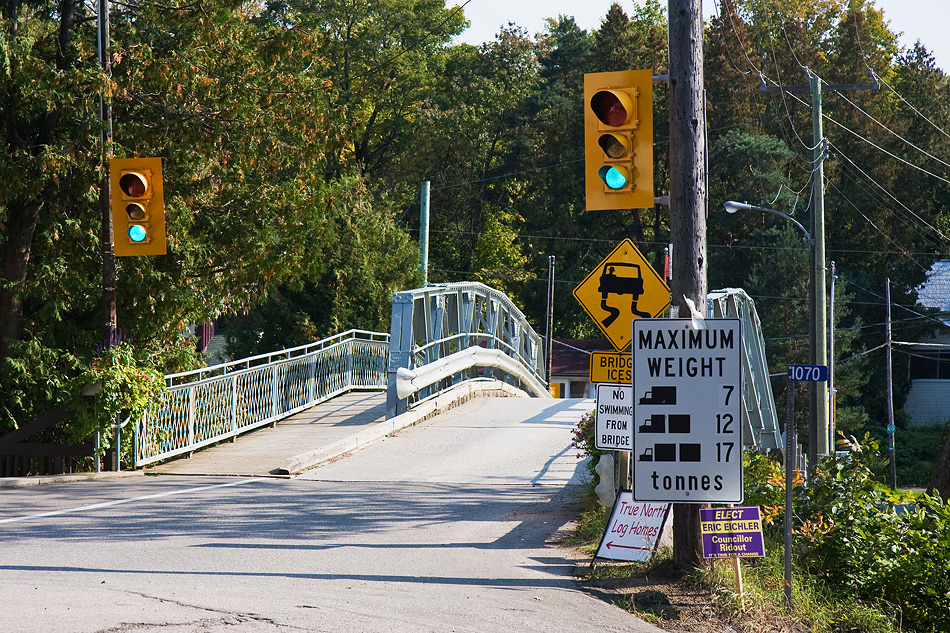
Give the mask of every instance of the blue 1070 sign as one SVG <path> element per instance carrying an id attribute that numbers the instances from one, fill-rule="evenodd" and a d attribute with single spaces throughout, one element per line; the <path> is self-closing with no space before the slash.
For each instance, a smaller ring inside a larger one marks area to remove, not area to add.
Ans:
<path id="1" fill-rule="evenodd" d="M 788 365 L 788 379 L 795 381 L 822 382 L 828 381 L 828 370 L 827 366 L 821 365 Z"/>

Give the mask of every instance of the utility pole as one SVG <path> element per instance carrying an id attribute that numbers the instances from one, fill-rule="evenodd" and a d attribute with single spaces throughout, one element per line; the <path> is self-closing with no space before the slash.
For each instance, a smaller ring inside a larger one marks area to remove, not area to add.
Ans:
<path id="1" fill-rule="evenodd" d="M 551 386 L 552 358 L 553 346 L 553 325 L 554 287 L 554 278 L 555 256 L 549 255 L 548 282 L 547 311 L 546 317 L 545 358 L 545 379 L 550 392 Z"/>
<path id="2" fill-rule="evenodd" d="M 829 318 L 828 322 L 829 334 L 828 396 L 829 418 L 829 451 L 833 454 L 835 450 L 836 422 L 836 395 L 834 366 L 835 362 L 834 330 L 835 292 L 835 287 L 837 279 L 835 261 L 830 261 L 831 273 L 829 299 Z"/>
<path id="3" fill-rule="evenodd" d="M 809 72 L 809 81 L 812 98 L 813 147 L 812 210 L 812 236 L 816 244 L 811 251 L 813 259 L 811 265 L 814 272 L 814 284 L 810 290 L 813 309 L 810 320 L 811 364 L 827 366 L 827 330 L 825 318 L 827 312 L 826 291 L 824 222 L 824 187 L 823 166 L 826 142 L 823 135 L 822 94 L 821 78 Z M 809 383 L 810 401 L 809 450 L 809 471 L 814 472 L 820 456 L 828 454 L 829 425 L 826 383 L 813 381 Z"/>
<path id="4" fill-rule="evenodd" d="M 670 158 L 670 219 L 671 241 L 676 256 L 672 263 L 672 305 L 679 309 L 679 316 L 690 315 L 684 299 L 691 299 L 700 310 L 705 311 L 707 288 L 706 226 L 707 197 L 706 142 L 703 60 L 703 21 L 701 0 L 668 0 L 669 30 Z M 681 569 L 695 568 L 702 563 L 702 544 L 700 531 L 699 510 L 707 504 L 673 504 L 674 564 Z"/>
<path id="5" fill-rule="evenodd" d="M 811 266 L 813 283 L 809 293 L 810 310 L 809 321 L 809 332 L 810 364 L 828 365 L 828 340 L 825 259 L 824 213 L 824 188 L 823 165 L 825 156 L 826 140 L 823 135 L 822 80 L 807 68 L 809 80 L 808 86 L 788 86 L 770 87 L 762 83 L 760 91 L 810 92 L 812 97 L 813 146 L 813 161 L 811 233 L 815 243 L 812 251 Z M 830 434 L 828 392 L 825 383 L 811 382 L 809 388 L 810 399 L 809 414 L 809 471 L 813 473 L 820 456 L 829 455 Z M 859 84 L 825 85 L 824 87 L 836 92 L 879 89 L 879 83 Z"/>
<path id="6" fill-rule="evenodd" d="M 109 173 L 109 165 L 113 151 L 113 131 L 111 90 L 107 85 L 100 97 L 101 140 L 100 185 L 101 231 L 100 239 L 103 258 L 103 293 L 105 313 L 105 339 L 108 346 L 115 344 L 117 326 L 116 305 L 116 274 L 111 217 L 111 203 Z M 111 64 L 109 0 L 98 0 L 98 45 L 100 64 L 106 78 L 111 79 Z"/>
<path id="7" fill-rule="evenodd" d="M 889 470 L 890 478 L 890 485 L 892 489 L 897 489 L 896 472 L 895 433 L 892 378 L 892 344 L 891 311 L 890 282 L 889 277 L 886 282 L 886 302 L 887 306 L 886 313 L 886 360 L 887 364 L 886 371 L 886 391 L 888 422 L 887 432 L 888 436 Z"/>

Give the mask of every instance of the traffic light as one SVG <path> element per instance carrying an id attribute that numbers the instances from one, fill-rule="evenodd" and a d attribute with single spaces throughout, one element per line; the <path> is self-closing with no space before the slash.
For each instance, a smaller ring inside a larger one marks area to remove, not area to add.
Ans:
<path id="1" fill-rule="evenodd" d="M 128 158 L 110 160 L 110 180 L 114 242 L 114 255 L 119 256 L 160 255 L 166 254 L 166 242 L 161 158 Z"/>
<path id="2" fill-rule="evenodd" d="M 585 74 L 584 90 L 585 106 L 585 182 L 587 210 L 611 210 L 633 208 L 652 208 L 654 204 L 653 187 L 652 82 L 652 69 Z"/>

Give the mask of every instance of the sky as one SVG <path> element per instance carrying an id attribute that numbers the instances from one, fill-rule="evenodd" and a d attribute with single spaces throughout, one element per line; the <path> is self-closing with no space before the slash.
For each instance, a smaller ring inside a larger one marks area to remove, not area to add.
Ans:
<path id="1" fill-rule="evenodd" d="M 613 0 L 470 0 L 463 9 L 472 26 L 457 41 L 473 44 L 493 40 L 500 28 L 510 22 L 525 28 L 532 34 L 544 30 L 544 19 L 562 14 L 573 16 L 581 28 L 590 29 L 598 28 Z M 900 41 L 903 46 L 910 47 L 919 39 L 934 56 L 938 67 L 950 73 L 950 39 L 946 32 L 950 25 L 950 0 L 875 0 L 876 6 L 883 11 L 885 20 L 890 22 L 892 30 L 901 33 Z M 702 0 L 704 13 L 707 17 L 715 15 L 715 0 Z M 620 0 L 621 6 L 629 13 L 632 6 L 632 0 Z M 460 4 L 465 0 L 454 0 Z"/>

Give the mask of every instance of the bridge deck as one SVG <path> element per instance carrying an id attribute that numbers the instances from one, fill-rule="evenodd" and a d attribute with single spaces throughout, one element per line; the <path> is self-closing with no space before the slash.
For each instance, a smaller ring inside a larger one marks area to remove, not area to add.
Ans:
<path id="1" fill-rule="evenodd" d="M 163 464 L 146 468 L 146 472 L 166 474 L 190 474 L 257 476 L 274 474 L 287 459 L 327 445 L 355 434 L 361 430 L 385 419 L 386 392 L 351 392 L 332 399 L 277 423 L 276 428 L 266 427 L 240 436 L 233 442 L 227 442 L 196 452 L 192 457 L 175 459 Z"/>

